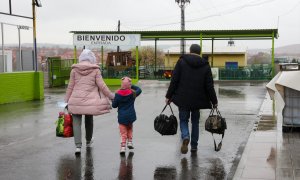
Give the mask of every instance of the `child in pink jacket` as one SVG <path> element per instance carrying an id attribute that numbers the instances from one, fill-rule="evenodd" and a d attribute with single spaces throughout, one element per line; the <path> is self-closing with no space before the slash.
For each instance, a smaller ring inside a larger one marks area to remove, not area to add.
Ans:
<path id="1" fill-rule="evenodd" d="M 133 123 L 136 119 L 136 114 L 134 106 L 134 104 L 136 97 L 140 95 L 142 91 L 139 87 L 136 86 L 131 84 L 131 79 L 128 77 L 123 77 L 122 80 L 121 89 L 118 90 L 112 103 L 112 107 L 114 108 L 118 108 L 118 119 L 120 132 L 121 140 L 121 146 L 120 153 L 121 155 L 125 154 L 126 148 L 126 143 L 127 141 L 127 146 L 129 149 L 133 149 L 132 136 L 133 138 L 132 132 L 133 134 Z"/>

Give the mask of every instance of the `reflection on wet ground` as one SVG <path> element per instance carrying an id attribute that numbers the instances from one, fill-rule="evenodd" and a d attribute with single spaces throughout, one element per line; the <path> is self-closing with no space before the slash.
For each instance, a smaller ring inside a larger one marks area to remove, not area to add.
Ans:
<path id="1" fill-rule="evenodd" d="M 57 107 L 57 102 L 63 101 L 65 89 L 51 89 L 45 90 L 45 100 L 5 105 L 0 105 L 0 179 L 19 179 L 28 180 L 44 178 L 45 179 L 164 179 L 231 179 L 235 171 L 236 165 L 253 127 L 254 122 L 258 121 L 257 114 L 265 93 L 264 83 L 253 84 L 247 83 L 224 83 L 216 84 L 216 89 L 219 99 L 219 108 L 222 114 L 226 118 L 228 128 L 224 136 L 222 151 L 214 152 L 213 141 L 210 133 L 204 131 L 204 122 L 210 110 L 201 110 L 200 135 L 198 153 L 182 155 L 179 150 L 181 143 L 179 130 L 176 136 L 161 136 L 154 130 L 153 125 L 154 118 L 159 114 L 164 106 L 164 98 L 169 82 L 151 81 L 142 81 L 138 84 L 143 89 L 143 93 L 136 101 L 137 120 L 134 125 L 134 154 L 127 152 L 125 157 L 119 156 L 119 134 L 116 109 L 110 113 L 94 118 L 94 133 L 95 141 L 91 150 L 83 148 L 81 156 L 76 158 L 74 154 L 75 146 L 72 138 L 55 138 L 55 122 L 61 107 Z M 174 113 L 178 118 L 178 108 L 173 107 Z M 221 136 L 215 135 L 216 140 L 220 140 Z"/>
<path id="2" fill-rule="evenodd" d="M 132 161 L 134 153 L 135 152 L 129 152 L 127 157 L 126 159 L 126 155 L 120 155 L 120 163 L 118 179 L 121 180 L 132 180 L 133 178 L 133 166 Z"/>
<path id="3" fill-rule="evenodd" d="M 173 179 L 177 179 L 177 172 L 176 167 L 172 166 L 173 167 L 169 167 L 165 166 L 167 167 L 156 167 L 154 174 L 154 179 L 157 180 Z"/>

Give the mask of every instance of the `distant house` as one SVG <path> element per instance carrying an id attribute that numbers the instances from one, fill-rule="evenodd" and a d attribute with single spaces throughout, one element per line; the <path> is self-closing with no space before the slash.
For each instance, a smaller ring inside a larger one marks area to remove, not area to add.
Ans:
<path id="1" fill-rule="evenodd" d="M 212 54 L 211 47 L 203 47 L 202 53 L 202 57 L 207 58 L 209 62 L 212 67 L 233 68 L 235 68 L 247 66 L 247 56 L 246 49 L 245 47 L 227 46 L 225 47 L 214 47 L 214 51 L 212 56 Z M 180 56 L 179 49 L 177 51 L 175 48 L 171 48 L 166 52 L 165 53 L 165 67 L 168 68 L 174 68 L 174 67 Z"/>

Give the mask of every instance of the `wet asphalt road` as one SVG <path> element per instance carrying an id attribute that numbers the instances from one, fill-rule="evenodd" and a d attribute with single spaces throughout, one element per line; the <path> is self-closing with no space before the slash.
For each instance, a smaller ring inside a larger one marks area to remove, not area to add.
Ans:
<path id="1" fill-rule="evenodd" d="M 61 108 L 57 106 L 57 102 L 63 101 L 65 89 L 50 89 L 45 91 L 45 100 L 29 102 L 0 105 L 0 180 L 21 180 L 85 179 L 102 179 L 106 180 L 115 179 L 134 179 L 138 180 L 167 179 L 202 179 L 206 180 L 213 179 L 231 179 L 255 121 L 259 121 L 257 115 L 266 92 L 264 83 L 216 83 L 215 87 L 219 100 L 219 108 L 222 114 L 226 118 L 228 127 L 223 142 L 223 146 L 221 152 L 214 152 L 211 134 L 204 130 L 204 122 L 210 110 L 201 110 L 200 135 L 198 153 L 182 155 L 180 151 L 180 131 L 174 136 L 160 136 L 153 128 L 154 117 L 160 113 L 164 105 L 164 97 L 168 85 L 168 81 L 141 81 L 138 85 L 142 88 L 143 92 L 136 102 L 137 120 L 134 124 L 133 140 L 135 148 L 130 154 L 127 150 L 125 158 L 119 155 L 119 135 L 117 119 L 117 113 L 115 109 L 109 114 L 94 117 L 94 133 L 95 141 L 91 150 L 86 150 L 84 138 L 81 157 L 75 157 L 74 152 L 75 148 L 73 138 L 61 138 L 55 137 L 55 122 Z M 178 117 L 178 109 L 173 105 L 174 114 Z M 216 140 L 220 140 L 220 136 L 216 136 Z"/>

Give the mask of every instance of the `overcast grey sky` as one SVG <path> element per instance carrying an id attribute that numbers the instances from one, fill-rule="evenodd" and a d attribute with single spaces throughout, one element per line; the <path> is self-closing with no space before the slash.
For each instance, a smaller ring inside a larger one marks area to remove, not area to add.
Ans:
<path id="1" fill-rule="evenodd" d="M 72 44 L 72 35 L 68 31 L 81 30 L 117 30 L 117 21 L 121 20 L 121 30 L 180 30 L 180 9 L 174 0 L 68 0 L 41 0 L 43 7 L 37 8 L 37 43 Z M 186 30 L 209 29 L 262 29 L 279 28 L 279 39 L 275 41 L 275 47 L 293 44 L 300 44 L 300 0 L 195 0 L 191 0 L 191 3 L 186 6 Z M 31 16 L 31 0 L 11 0 L 13 13 L 27 16 Z M 18 43 L 17 29 L 12 26 L 4 25 L 5 43 Z M 0 14 L 0 22 L 15 24 L 19 24 L 32 26 L 32 20 L 12 17 Z M 257 43 L 257 41 L 248 42 L 236 42 L 237 45 L 243 45 L 252 48 L 270 48 L 270 42 Z M 27 31 L 23 30 L 21 35 L 22 39 L 22 43 L 32 42 L 32 31 Z M 0 0 L 0 11 L 9 13 L 9 0 Z"/>

